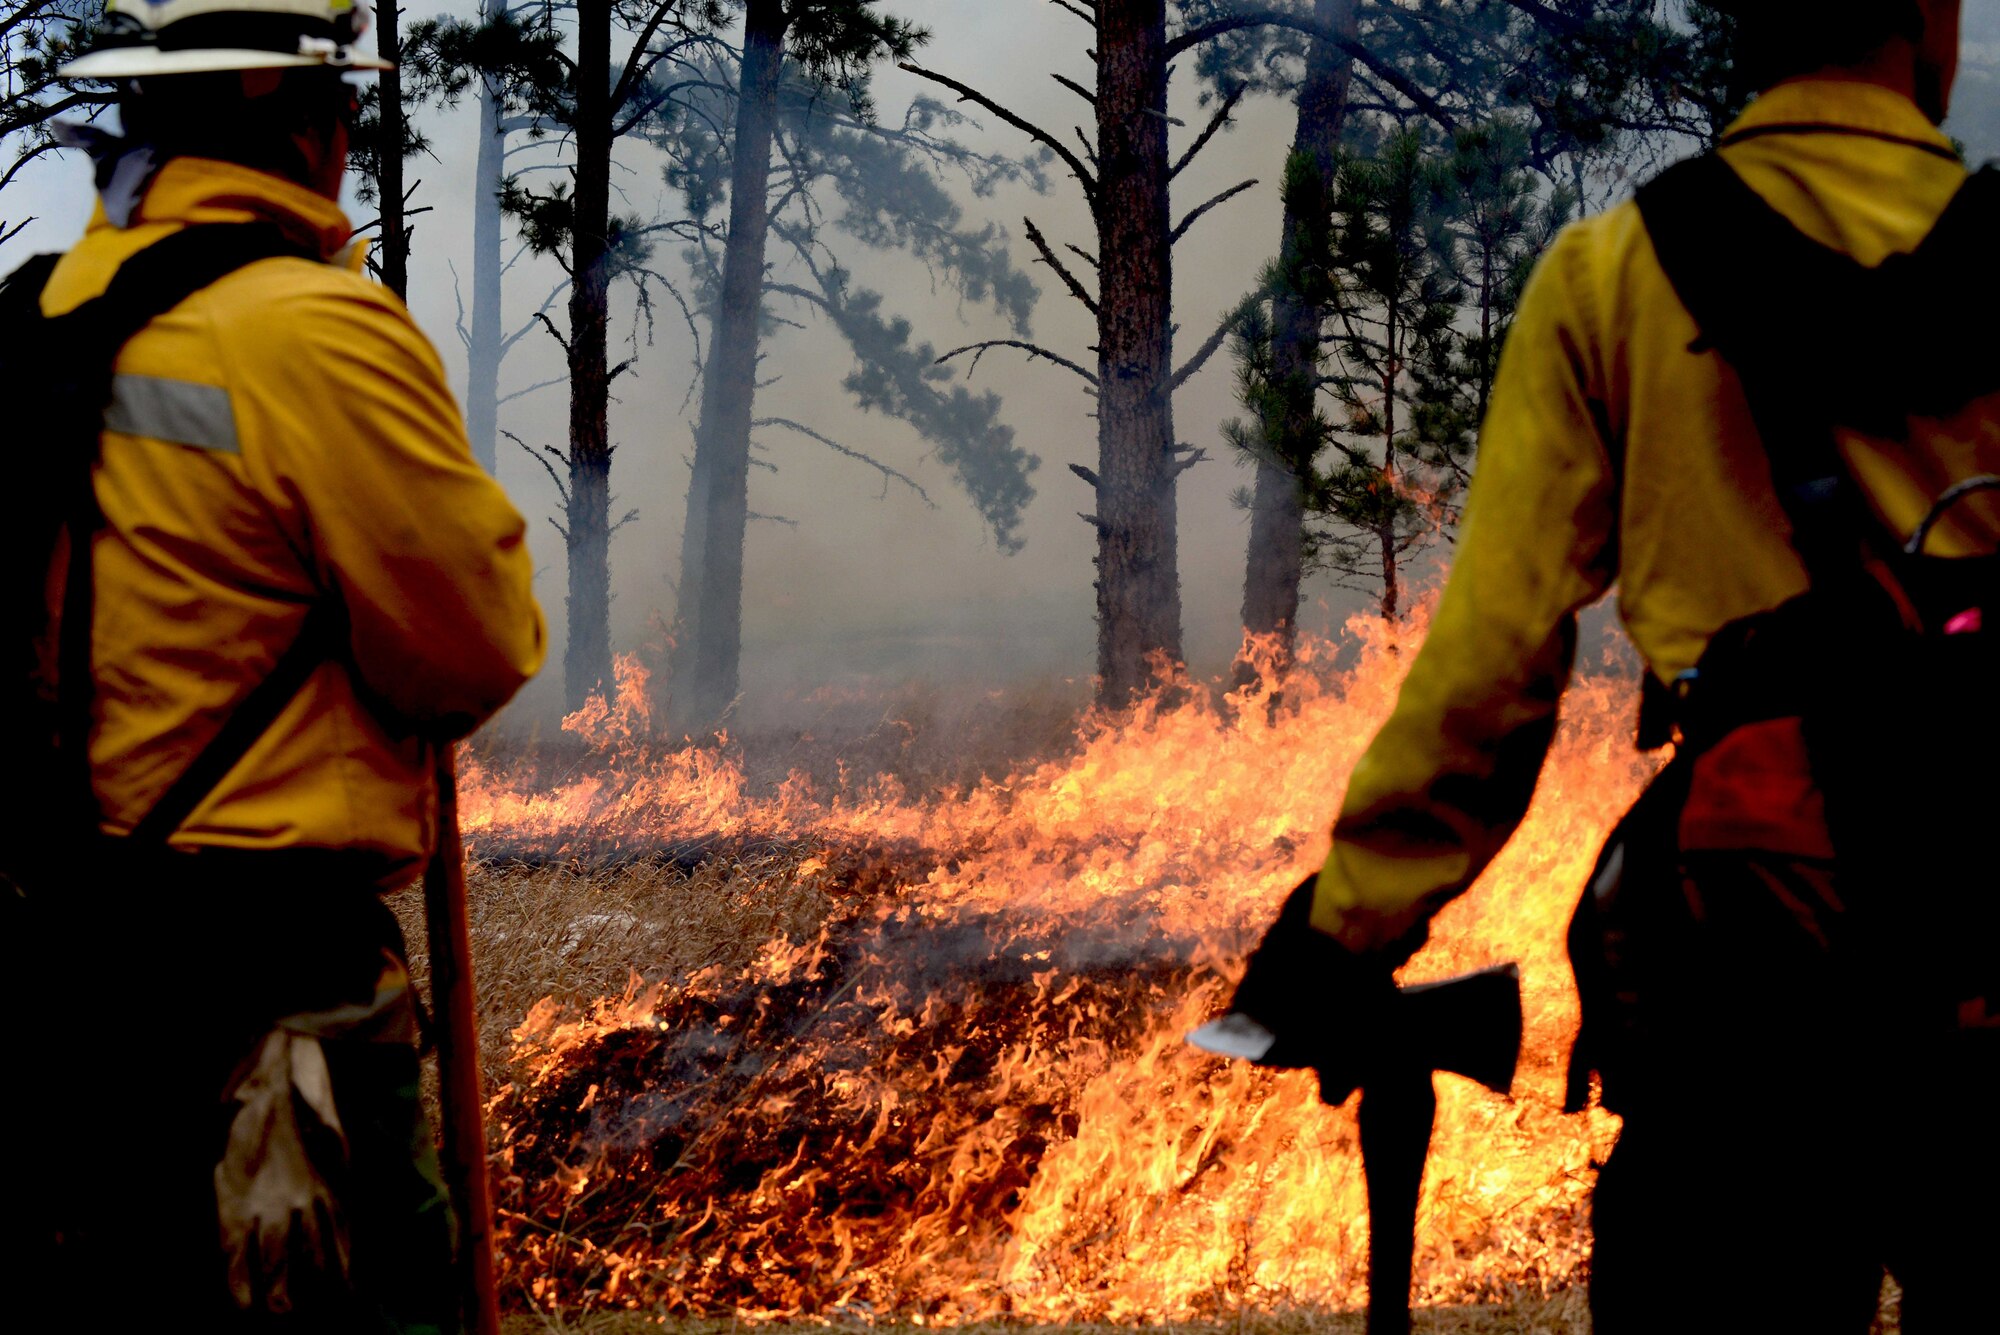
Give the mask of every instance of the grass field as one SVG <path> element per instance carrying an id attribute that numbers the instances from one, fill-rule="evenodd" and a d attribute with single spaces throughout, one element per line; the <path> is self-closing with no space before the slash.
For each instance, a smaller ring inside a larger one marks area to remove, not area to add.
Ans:
<path id="1" fill-rule="evenodd" d="M 1416 1313 L 1414 1327 L 1420 1335 L 1572 1335 L 1589 1330 L 1579 1302 L 1564 1296 L 1551 1302 L 1504 1307 L 1441 1309 Z M 592 1317 L 573 1324 L 536 1316 L 509 1317 L 504 1326 L 505 1335 L 537 1335 L 541 1332 L 560 1332 L 564 1335 L 730 1335 L 749 1329 L 728 1321 L 662 1320 L 638 1314 Z M 1300 1312 L 1280 1314 L 1247 1314 L 1240 1320 L 1202 1324 L 1164 1324 L 1144 1328 L 1153 1335 L 1363 1335 L 1365 1322 L 1361 1314 Z M 1044 1326 L 993 1324 L 952 1327 L 954 1335 L 1131 1335 L 1132 1327 L 1091 1325 Z M 872 1335 L 928 1335 L 938 1328 L 887 1324 L 865 1328 Z M 787 1330 L 809 1328 L 761 1327 L 765 1335 L 786 1335 Z M 808 1329 L 824 1332 L 829 1327 L 813 1326 Z"/>
<path id="2" fill-rule="evenodd" d="M 680 979 L 715 965 L 732 974 L 744 971 L 768 941 L 809 939 L 837 908 L 838 887 L 802 868 L 821 859 L 810 845 L 772 840 L 686 860 L 632 860 L 621 863 L 474 861 L 470 905 L 479 996 L 482 1058 L 489 1091 L 519 1079 L 510 1034 L 543 997 L 571 1010 L 624 992 L 631 978 Z M 922 792 L 1009 771 L 1022 755 L 1045 755 L 1061 747 L 1068 701 L 1042 700 L 1029 718 L 971 719 L 941 708 L 923 728 L 897 721 L 846 731 L 835 729 L 750 743 L 746 765 L 773 783 L 790 767 L 831 773 L 863 756 L 865 765 Z M 1573 1289 L 1486 1306 L 1444 1307 L 1417 1312 L 1415 1329 L 1428 1335 L 1585 1335 L 1590 1329 L 1583 1292 Z M 672 1335 L 734 1335 L 744 1324 L 730 1319 L 697 1320 L 644 1311 L 613 1313 L 521 1313 L 519 1289 L 511 1293 L 507 1334 L 624 1335 L 663 1330 Z M 1362 1335 L 1365 1319 L 1356 1312 L 1248 1309 L 1225 1320 L 1147 1326 L 1174 1335 Z M 1127 1326 L 994 1324 L 952 1326 L 961 1335 L 1124 1335 Z M 396 900 L 412 946 L 412 972 L 423 982 L 427 973 L 420 897 L 412 892 Z M 863 1324 L 851 1318 L 766 1326 L 778 1333 Z M 938 1327 L 886 1322 L 865 1327 L 889 1335 L 915 1335 Z M 1899 1329 L 1892 1287 L 1876 1330 L 1891 1335 Z"/>
<path id="3" fill-rule="evenodd" d="M 1415 1335 L 1588 1335 L 1590 1325 L 1580 1294 L 1565 1294 L 1548 1301 L 1537 1300 L 1510 1305 L 1420 1310 L 1412 1315 Z M 733 1335 L 748 1329 L 728 1320 L 693 1321 L 629 1314 L 593 1317 L 571 1324 L 552 1317 L 514 1316 L 503 1322 L 504 1335 Z M 1365 1335 L 1365 1319 L 1360 1313 L 1295 1312 L 1246 1314 L 1239 1320 L 1200 1324 L 1162 1324 L 1144 1328 L 1148 1335 Z M 989 1324 L 955 1327 L 952 1335 L 1134 1335 L 1131 1327 L 1091 1325 L 1044 1326 Z M 1883 1310 L 1873 1335 L 1898 1335 L 1894 1285 L 1886 1287 Z M 930 1335 L 938 1328 L 888 1324 L 865 1328 L 873 1335 Z M 827 1327 L 762 1327 L 763 1335 L 788 1335 L 808 1329 L 823 1333 Z"/>

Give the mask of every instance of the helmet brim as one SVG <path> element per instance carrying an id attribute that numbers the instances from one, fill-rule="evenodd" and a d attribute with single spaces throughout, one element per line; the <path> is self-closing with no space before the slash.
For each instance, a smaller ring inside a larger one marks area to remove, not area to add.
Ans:
<path id="1" fill-rule="evenodd" d="M 315 55 L 291 54 L 252 49 L 197 49 L 164 51 L 148 46 L 110 48 L 85 54 L 57 69 L 57 77 L 64 79 L 112 80 L 167 75 L 244 70 L 322 67 L 357 70 L 380 71 L 394 68 L 394 63 L 359 51 L 337 60 Z"/>

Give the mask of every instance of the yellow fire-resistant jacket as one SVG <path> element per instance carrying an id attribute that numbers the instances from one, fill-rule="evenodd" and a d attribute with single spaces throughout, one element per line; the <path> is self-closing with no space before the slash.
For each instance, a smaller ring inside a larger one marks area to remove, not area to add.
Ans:
<path id="1" fill-rule="evenodd" d="M 1690 352 L 1697 328 L 1661 270 L 1636 205 L 1628 203 L 1566 229 L 1533 275 L 1501 361 L 1451 574 L 1392 716 L 1352 774 L 1314 906 L 1313 923 L 1358 949 L 1383 947 L 1470 885 L 1522 818 L 1546 753 L 1557 703 L 1571 670 L 1577 613 L 1617 582 L 1624 625 L 1651 670 L 1665 682 L 1692 666 L 1719 627 L 1798 595 L 1807 585 L 1737 378 L 1715 354 Z M 1758 99 L 1727 135 L 1721 155 L 1757 193 L 1809 236 L 1871 266 L 1922 241 L 1966 176 L 1946 140 L 1908 100 L 1877 85 L 1809 79 L 1779 86 Z M 1920 424 L 1909 443 L 1842 438 L 1850 465 L 1882 518 L 1906 534 L 1954 478 L 2000 470 L 2000 400 L 1982 400 L 1949 422 Z M 2000 513 L 1989 494 L 1957 508 L 1940 527 L 1929 550 L 1948 555 L 1991 549 L 2000 532 Z M 1891 341 L 1914 331 L 1855 327 L 1852 338 Z M 1770 312 L 1772 337 L 1784 337 L 1786 312 Z"/>
<path id="2" fill-rule="evenodd" d="M 509 699 L 543 660 L 544 622 L 532 597 L 523 519 L 473 459 L 438 356 L 397 298 L 336 260 L 351 230 L 335 203 L 263 172 L 211 161 L 178 158 L 162 168 L 124 228 L 99 214 L 54 271 L 43 298 L 44 314 L 59 315 L 101 292 L 125 258 L 189 223 L 272 221 L 321 261 L 284 257 L 254 263 L 217 282 L 140 331 L 120 354 L 95 485 L 106 523 L 96 540 L 93 651 L 97 720 L 90 753 L 106 829 L 121 834 L 140 819 L 298 635 L 309 606 L 337 602 L 349 625 L 344 654 L 319 668 L 289 707 L 174 837 L 176 847 L 352 849 L 386 885 L 408 878 L 433 842 L 435 809 L 426 736 L 467 731 Z"/>

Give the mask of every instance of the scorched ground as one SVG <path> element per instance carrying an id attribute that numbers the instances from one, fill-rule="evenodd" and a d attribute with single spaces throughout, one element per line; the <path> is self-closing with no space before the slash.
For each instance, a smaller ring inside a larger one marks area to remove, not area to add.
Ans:
<path id="1" fill-rule="evenodd" d="M 503 1283 L 520 1308 L 959 1321 L 998 1316 L 1060 1321 L 1203 1318 L 1250 1308 L 1350 1307 L 1365 1300 L 1365 1216 L 1352 1109 L 1320 1107 L 1311 1077 L 1263 1073 L 1196 1055 L 1180 1036 L 1213 1013 L 1283 893 L 1320 859 L 1344 778 L 1385 713 L 1421 628 L 1356 621 L 1341 646 L 1313 644 L 1276 717 L 1255 694 L 1085 723 L 1062 757 L 953 792 L 913 792 L 887 779 L 752 784 L 727 746 L 674 750 L 652 739 L 642 671 L 624 663 L 618 700 L 569 720 L 592 753 L 570 769 L 493 760 L 469 776 L 465 817 L 490 890 L 476 910 L 489 991 L 515 1003 L 488 1065 L 503 1080 L 491 1107 Z M 1561 936 L 1599 841 L 1650 772 L 1630 746 L 1631 677 L 1585 671 L 1526 826 L 1472 893 L 1445 912 L 1407 980 L 1519 960 L 1530 1014 L 1524 1065 L 1510 1102 L 1447 1075 L 1419 1224 L 1418 1299 L 1448 1304 L 1551 1292 L 1572 1283 L 1588 1255 L 1587 1194 L 1617 1125 L 1606 1113 L 1561 1116 L 1562 1058 L 1577 1017 Z M 604 979 L 611 960 L 630 982 L 582 1005 L 570 966 Z"/>

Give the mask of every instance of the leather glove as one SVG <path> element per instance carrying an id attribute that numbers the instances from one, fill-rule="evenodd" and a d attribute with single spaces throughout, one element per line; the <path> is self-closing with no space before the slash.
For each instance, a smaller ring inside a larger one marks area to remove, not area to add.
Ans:
<path id="1" fill-rule="evenodd" d="M 311 1301 L 311 1295 L 343 1289 L 349 1261 L 349 1240 L 331 1176 L 338 1175 L 346 1148 L 319 1039 L 281 1027 L 270 1030 L 229 1097 L 235 1107 L 224 1155 L 214 1172 L 221 1233 L 232 1297 L 241 1311 L 283 1314 Z"/>
<path id="2" fill-rule="evenodd" d="M 1225 1015 L 1189 1035 L 1189 1042 L 1205 1050 L 1279 1069 L 1313 1069 L 1319 1074 L 1322 1099 L 1331 1104 L 1342 1103 L 1361 1083 L 1387 1035 L 1392 1003 L 1396 997 L 1393 957 L 1356 954 L 1309 923 L 1317 876 L 1308 877 L 1293 891 L 1252 955 Z"/>

